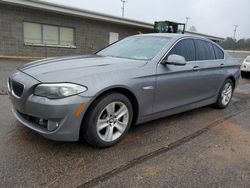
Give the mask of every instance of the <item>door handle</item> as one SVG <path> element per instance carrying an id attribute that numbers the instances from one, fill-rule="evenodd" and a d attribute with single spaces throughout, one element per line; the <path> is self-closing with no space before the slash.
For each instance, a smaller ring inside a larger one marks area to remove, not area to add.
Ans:
<path id="1" fill-rule="evenodd" d="M 198 66 L 194 66 L 193 69 L 193 71 L 199 71 L 200 69 L 200 67 Z"/>
<path id="2" fill-rule="evenodd" d="M 219 65 L 221 66 L 219 67 L 224 68 L 225 64 L 223 63 Z"/>

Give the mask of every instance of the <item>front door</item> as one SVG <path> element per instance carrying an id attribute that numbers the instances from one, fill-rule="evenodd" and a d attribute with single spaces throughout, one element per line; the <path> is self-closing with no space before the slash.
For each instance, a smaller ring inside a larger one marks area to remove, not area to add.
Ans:
<path id="1" fill-rule="evenodd" d="M 202 99 L 202 96 L 200 96 L 199 88 L 202 87 L 202 80 L 199 79 L 199 67 L 195 59 L 195 47 L 193 39 L 186 38 L 188 39 L 183 39 L 176 43 L 174 47 L 170 51 L 165 58 L 166 60 L 169 55 L 174 54 L 184 56 L 187 62 L 185 66 L 167 65 L 158 64 L 157 67 L 157 76 L 156 74 L 157 85 L 155 93 L 155 100 L 153 109 L 154 113 L 161 112 L 167 110 L 172 109 L 193 103 L 198 101 Z"/>

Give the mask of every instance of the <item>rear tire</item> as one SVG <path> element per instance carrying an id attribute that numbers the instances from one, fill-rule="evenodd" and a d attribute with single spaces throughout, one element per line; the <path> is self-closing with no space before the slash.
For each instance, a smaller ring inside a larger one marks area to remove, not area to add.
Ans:
<path id="1" fill-rule="evenodd" d="M 227 107 L 231 101 L 233 94 L 234 88 L 234 84 L 232 80 L 231 79 L 227 79 L 223 84 L 220 90 L 219 95 L 215 104 L 214 105 L 216 108 L 223 109 Z"/>
<path id="2" fill-rule="evenodd" d="M 94 102 L 88 111 L 87 115 L 83 123 L 84 129 L 83 133 L 84 140 L 92 146 L 101 148 L 113 146 L 114 145 L 121 141 L 121 139 L 125 136 L 129 129 L 131 125 L 133 117 L 133 112 L 132 105 L 129 99 L 125 96 L 119 93 L 110 93 L 102 96 L 95 101 Z"/>

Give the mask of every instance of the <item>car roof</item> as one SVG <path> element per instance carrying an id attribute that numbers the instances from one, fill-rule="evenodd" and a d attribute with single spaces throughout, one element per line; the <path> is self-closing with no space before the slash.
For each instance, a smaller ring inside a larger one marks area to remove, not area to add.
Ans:
<path id="1" fill-rule="evenodd" d="M 199 39 L 211 42 L 212 43 L 218 47 L 222 50 L 224 51 L 224 50 L 220 45 L 205 37 L 194 35 L 188 34 L 184 34 L 168 33 L 150 33 L 146 34 L 140 34 L 135 36 L 143 36 L 141 37 L 145 36 L 160 37 L 167 37 L 172 39 L 170 40 L 177 41 L 180 39 L 184 38 L 188 38 Z"/>
<path id="2" fill-rule="evenodd" d="M 147 34 L 141 34 L 136 36 L 153 36 L 158 37 L 156 36 L 161 37 L 165 37 L 177 39 L 188 37 L 194 38 L 198 38 L 208 40 L 210 40 L 204 37 L 194 35 L 184 34 L 168 33 L 149 33 Z"/>

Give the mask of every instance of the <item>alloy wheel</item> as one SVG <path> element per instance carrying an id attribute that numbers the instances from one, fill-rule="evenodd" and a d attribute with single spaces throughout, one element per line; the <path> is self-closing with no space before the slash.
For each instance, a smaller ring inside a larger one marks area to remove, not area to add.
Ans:
<path id="1" fill-rule="evenodd" d="M 128 107 L 122 102 L 120 102 L 116 101 L 118 102 L 113 102 L 109 104 L 103 109 L 98 118 L 97 123 L 97 132 L 100 139 L 106 142 L 110 142 L 114 141 L 120 137 L 122 136 L 128 125 L 129 121 L 129 112 Z"/>
<path id="2" fill-rule="evenodd" d="M 232 95 L 233 91 L 233 87 L 228 81 L 228 84 L 227 82 L 223 88 L 221 95 L 221 97 L 222 101 L 221 101 L 224 106 L 228 105 L 229 101 L 230 102 Z"/>

